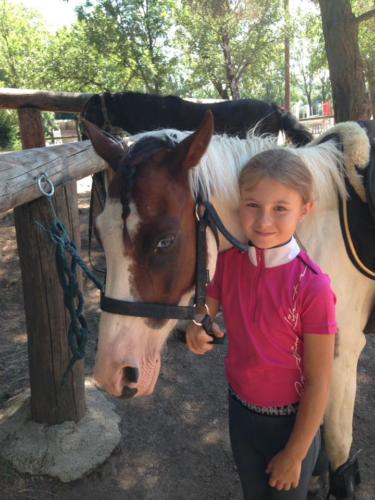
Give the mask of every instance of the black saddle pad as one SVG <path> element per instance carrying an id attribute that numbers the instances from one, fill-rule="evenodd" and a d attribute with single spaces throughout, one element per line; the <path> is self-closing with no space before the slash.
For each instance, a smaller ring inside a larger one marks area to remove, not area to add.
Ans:
<path id="1" fill-rule="evenodd" d="M 369 209 L 369 205 L 361 200 L 349 183 L 347 183 L 347 188 L 350 198 L 345 201 L 340 200 L 340 220 L 342 232 L 347 252 L 352 262 L 360 272 L 369 278 L 375 280 L 375 221 Z"/>
<path id="2" fill-rule="evenodd" d="M 340 220 L 343 236 L 348 254 L 355 267 L 366 276 L 371 279 L 375 280 L 375 123 L 372 119 L 371 121 L 363 121 L 359 123 L 366 131 L 371 143 L 370 161 L 363 173 L 368 203 L 362 201 L 348 181 L 346 185 L 349 195 L 349 199 L 345 201 L 340 200 Z"/>

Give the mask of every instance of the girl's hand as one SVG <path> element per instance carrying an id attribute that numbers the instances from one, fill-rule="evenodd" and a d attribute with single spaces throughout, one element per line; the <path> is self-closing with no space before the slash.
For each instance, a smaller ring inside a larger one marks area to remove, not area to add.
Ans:
<path id="1" fill-rule="evenodd" d="M 212 350 L 214 346 L 212 344 L 212 336 L 208 335 L 202 327 L 198 326 L 193 323 L 190 323 L 186 331 L 186 343 L 190 351 L 198 355 L 202 355 Z M 213 334 L 217 337 L 220 338 L 224 337 L 224 332 L 221 331 L 219 326 L 215 323 L 213 323 L 212 330 Z"/>
<path id="2" fill-rule="evenodd" d="M 302 461 L 294 457 L 285 449 L 284 449 L 273 457 L 267 467 L 266 472 L 270 475 L 269 480 L 269 485 L 279 490 L 288 490 L 292 488 L 296 488 L 298 485 L 300 477 Z"/>

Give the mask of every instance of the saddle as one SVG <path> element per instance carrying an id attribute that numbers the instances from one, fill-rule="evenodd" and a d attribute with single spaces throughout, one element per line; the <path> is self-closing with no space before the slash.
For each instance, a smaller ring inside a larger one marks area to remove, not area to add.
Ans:
<path id="1" fill-rule="evenodd" d="M 348 199 L 339 201 L 339 209 L 340 223 L 343 237 L 348 255 L 354 265 L 362 274 L 375 281 L 375 121 L 360 121 L 359 124 L 365 129 L 370 141 L 370 160 L 367 166 L 361 166 L 357 167 L 357 171 L 362 177 L 362 182 L 364 189 L 364 193 L 356 188 L 347 177 L 346 182 L 346 187 L 349 195 Z M 375 332 L 375 309 L 371 314 L 365 329 L 365 333 Z"/>
<path id="2" fill-rule="evenodd" d="M 362 200 L 348 180 L 346 180 L 346 186 L 349 196 L 347 200 L 340 199 L 340 222 L 343 236 L 347 252 L 352 262 L 357 269 L 368 278 L 375 280 L 375 148 L 372 146 L 372 160 L 364 172 L 363 177 L 367 200 L 366 203 Z"/>

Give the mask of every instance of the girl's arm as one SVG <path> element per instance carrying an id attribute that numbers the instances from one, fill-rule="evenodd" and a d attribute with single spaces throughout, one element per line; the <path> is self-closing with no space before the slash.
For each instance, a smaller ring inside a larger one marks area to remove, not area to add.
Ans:
<path id="1" fill-rule="evenodd" d="M 189 349 L 195 354 L 202 355 L 209 351 L 213 349 L 212 341 L 212 337 L 208 335 L 202 327 L 198 326 L 191 322 L 188 326 L 186 333 L 186 342 Z M 219 309 L 219 301 L 208 296 L 206 302 L 209 309 L 209 313 L 212 319 L 214 319 Z M 215 322 L 212 327 L 214 335 L 220 338 L 224 336 L 224 334 Z M 204 315 L 202 313 L 202 318 Z"/>
<path id="2" fill-rule="evenodd" d="M 303 364 L 304 368 L 304 388 L 293 430 L 285 448 L 272 459 L 267 468 L 270 477 L 269 481 L 270 485 L 279 489 L 287 490 L 298 485 L 301 468 L 301 464 L 307 453 L 322 421 L 328 398 L 333 361 L 335 335 L 305 334 L 304 339 Z"/>

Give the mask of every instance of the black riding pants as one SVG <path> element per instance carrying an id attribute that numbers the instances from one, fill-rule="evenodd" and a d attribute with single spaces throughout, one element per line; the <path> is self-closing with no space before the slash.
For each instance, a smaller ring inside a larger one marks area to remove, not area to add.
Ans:
<path id="1" fill-rule="evenodd" d="M 308 487 L 319 452 L 320 446 L 320 432 L 318 432 L 303 462 L 300 479 L 298 487 L 285 491 L 280 491 L 268 485 L 269 476 L 265 471 L 268 464 L 275 455 L 284 448 L 292 431 L 296 416 L 270 416 L 258 414 L 248 409 L 232 396 L 229 394 L 229 427 L 232 450 L 241 482 L 245 500 L 307 500 Z"/>

